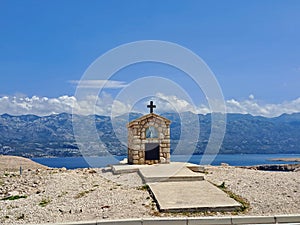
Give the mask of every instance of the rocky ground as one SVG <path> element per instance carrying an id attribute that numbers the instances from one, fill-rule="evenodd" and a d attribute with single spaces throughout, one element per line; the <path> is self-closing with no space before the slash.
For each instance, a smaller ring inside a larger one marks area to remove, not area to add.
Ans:
<path id="1" fill-rule="evenodd" d="M 114 182 L 112 179 L 107 179 L 105 176 L 111 177 L 106 170 L 100 169 L 79 169 L 73 170 L 40 168 L 35 163 L 31 166 L 35 169 L 23 169 L 21 177 L 18 170 L 9 172 L 0 170 L 0 199 L 4 199 L 10 196 L 18 196 L 19 199 L 13 200 L 0 200 L 0 224 L 44 223 L 49 222 L 77 221 L 82 220 L 110 219 L 152 216 L 152 202 L 147 191 L 142 188 L 142 184 L 137 174 L 133 175 L 115 176 L 114 181 L 120 179 L 121 183 Z"/>
<path id="2" fill-rule="evenodd" d="M 246 215 L 264 215 L 287 214 L 300 214 L 300 172 L 277 172 L 263 171 L 239 168 L 224 166 L 226 167 L 209 167 L 206 179 L 218 185 L 222 184 L 224 181 L 225 186 L 231 191 L 247 200 L 250 204 L 250 208 Z"/>
<path id="3" fill-rule="evenodd" d="M 74 170 L 58 169 L 50 169 L 22 158 L 9 156 L 10 160 L 0 155 L 0 200 L 0 224 L 17 224 L 57 222 L 68 221 L 91 220 L 147 217 L 158 216 L 185 216 L 189 214 L 161 214 L 156 210 L 155 205 L 143 185 L 137 173 L 118 175 L 114 175 L 107 169 L 78 169 Z M 249 201 L 250 209 L 243 214 L 250 215 L 300 214 L 300 172 L 268 172 L 224 166 L 222 167 L 207 167 L 206 179 L 218 185 L 224 183 L 229 190 Z M 195 213 L 188 216 L 209 215 L 218 215 L 222 216 L 225 214 L 211 214 Z M 22 163 L 22 175 L 20 175 L 19 168 Z M 14 200 L 11 198 L 19 198 Z"/>

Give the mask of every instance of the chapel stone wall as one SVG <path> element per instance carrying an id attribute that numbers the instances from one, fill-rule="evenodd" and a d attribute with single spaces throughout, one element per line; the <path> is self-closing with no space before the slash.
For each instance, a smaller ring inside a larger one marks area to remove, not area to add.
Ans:
<path id="1" fill-rule="evenodd" d="M 170 121 L 163 117 L 157 115 L 152 113 L 133 121 L 128 124 L 128 164 L 149 164 L 166 163 L 170 163 Z M 145 159 L 145 147 L 147 143 L 157 143 L 159 146 L 159 159 L 155 160 L 149 160 Z M 158 135 L 154 138 L 146 137 L 146 131 L 149 126 L 156 127 L 154 128 L 158 131 Z"/>

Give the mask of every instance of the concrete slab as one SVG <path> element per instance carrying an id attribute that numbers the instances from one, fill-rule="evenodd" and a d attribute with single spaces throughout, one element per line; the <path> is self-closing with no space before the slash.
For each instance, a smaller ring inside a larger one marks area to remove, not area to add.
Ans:
<path id="1" fill-rule="evenodd" d="M 277 223 L 300 223 L 300 214 L 296 214 L 298 215 L 275 215 L 276 224 Z"/>
<path id="2" fill-rule="evenodd" d="M 120 174 L 129 173 L 138 172 L 139 169 L 145 167 L 149 167 L 149 165 L 135 165 L 123 164 L 120 164 L 116 165 L 110 165 L 110 166 L 112 170 L 113 174 Z"/>
<path id="3" fill-rule="evenodd" d="M 148 183 L 150 189 L 158 205 L 159 210 L 163 212 L 171 212 L 194 211 L 234 211 L 240 209 L 241 205 L 218 188 L 206 181 L 183 181 L 179 182 L 170 182 Z"/>
<path id="4" fill-rule="evenodd" d="M 230 217 L 206 217 L 208 218 L 200 217 L 194 217 L 192 218 L 188 218 L 188 225 L 221 225 L 232 225 L 232 218 Z"/>
<path id="5" fill-rule="evenodd" d="M 188 166 L 193 166 L 193 164 L 185 163 L 173 162 L 175 163 L 165 164 L 157 164 L 146 167 L 143 167 L 139 168 L 139 173 L 145 183 L 164 182 L 186 181 L 197 181 L 204 180 L 204 178 L 203 174 L 195 172 L 188 168 Z"/>
<path id="6" fill-rule="evenodd" d="M 97 225 L 141 225 L 143 224 L 142 219 L 124 219 L 120 220 L 113 220 L 99 221 L 98 220 Z"/>
<path id="7" fill-rule="evenodd" d="M 274 216 L 242 216 L 238 217 L 232 217 L 232 224 L 273 224 L 271 223 L 275 224 L 276 222 Z"/>
<path id="8" fill-rule="evenodd" d="M 143 219 L 143 225 L 187 225 L 187 218 L 145 218 L 147 219 Z"/>
<path id="9" fill-rule="evenodd" d="M 97 225 L 97 221 L 79 221 L 77 222 L 69 222 L 55 223 L 55 225 L 93 225 Z M 35 224 L 38 225 L 54 225 L 53 223 L 45 223 L 43 224 Z"/>

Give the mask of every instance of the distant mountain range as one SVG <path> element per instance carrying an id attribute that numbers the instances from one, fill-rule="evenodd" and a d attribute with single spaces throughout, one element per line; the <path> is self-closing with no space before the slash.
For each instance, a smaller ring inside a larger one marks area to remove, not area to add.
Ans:
<path id="1" fill-rule="evenodd" d="M 117 137 L 122 136 L 121 140 L 126 141 L 127 133 L 126 123 L 128 122 L 128 118 L 124 116 L 117 117 L 112 122 L 109 116 L 83 116 L 75 115 L 74 119 L 77 120 L 95 123 L 98 136 L 102 143 L 101 145 L 88 140 L 84 143 L 76 142 L 73 131 L 72 118 L 71 114 L 63 113 L 43 117 L 32 115 L 13 116 L 6 114 L 0 115 L 0 154 L 18 155 L 28 157 L 54 157 L 81 156 L 80 146 L 84 148 L 89 155 L 100 155 L 107 151 L 115 155 L 122 155 L 127 154 L 127 147 Z M 220 152 L 224 154 L 235 153 L 300 153 L 300 113 L 293 114 L 284 114 L 278 117 L 272 118 L 268 118 L 246 114 L 227 114 L 226 132 Z M 199 118 L 200 130 L 199 138 L 196 144 L 196 149 L 195 154 L 203 153 L 208 142 L 211 128 L 211 115 L 197 115 L 187 112 L 185 118 Z M 181 121 L 179 115 L 174 113 L 166 113 L 161 115 L 171 120 L 171 150 L 175 149 L 181 134 Z M 187 134 L 183 148 L 189 148 L 190 143 L 196 140 L 190 140 Z M 143 115 L 134 113 L 129 116 L 130 121 Z M 184 131 L 189 135 L 194 129 L 188 129 Z M 193 121 L 188 126 L 193 127 Z M 84 127 L 85 122 L 80 125 Z M 89 132 L 85 132 L 87 137 Z"/>

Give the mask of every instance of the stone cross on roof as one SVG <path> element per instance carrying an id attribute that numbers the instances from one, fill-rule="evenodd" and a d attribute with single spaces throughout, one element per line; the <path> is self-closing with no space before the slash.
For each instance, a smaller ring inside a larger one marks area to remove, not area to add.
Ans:
<path id="1" fill-rule="evenodd" d="M 147 108 L 150 108 L 150 113 L 153 113 L 153 109 L 156 108 L 156 105 L 153 104 L 153 101 L 150 101 L 150 105 L 147 105 Z"/>

